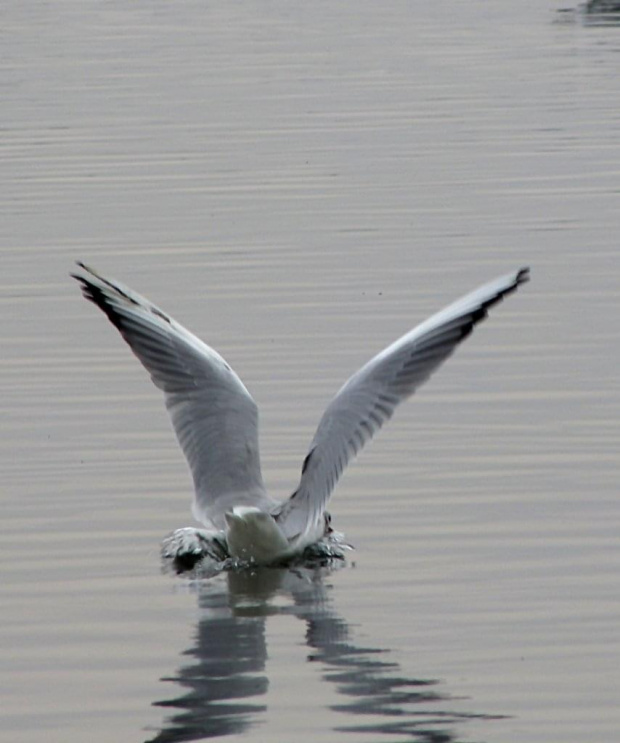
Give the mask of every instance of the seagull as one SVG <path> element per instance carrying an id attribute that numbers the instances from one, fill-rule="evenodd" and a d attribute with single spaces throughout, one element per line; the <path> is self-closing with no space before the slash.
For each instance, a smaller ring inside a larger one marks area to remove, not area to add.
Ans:
<path id="1" fill-rule="evenodd" d="M 397 406 L 416 391 L 472 331 L 477 324 L 486 318 L 488 310 L 530 278 L 527 267 L 489 282 L 436 313 L 377 354 L 349 378 L 324 411 L 302 466 L 300 480 L 294 492 L 283 502 L 268 495 L 262 477 L 259 452 L 257 405 L 237 374 L 219 354 L 154 304 L 119 282 L 106 278 L 79 261 L 80 273 L 70 274 L 81 283 L 83 296 L 102 310 L 164 394 L 165 403 L 180 445 L 191 469 L 195 491 L 192 514 L 207 529 L 200 534 L 215 535 L 224 555 L 248 564 L 267 565 L 280 564 L 298 556 L 332 532 L 326 507 L 331 494 L 348 463 L 392 416 Z M 190 528 L 176 532 L 200 532 Z"/>

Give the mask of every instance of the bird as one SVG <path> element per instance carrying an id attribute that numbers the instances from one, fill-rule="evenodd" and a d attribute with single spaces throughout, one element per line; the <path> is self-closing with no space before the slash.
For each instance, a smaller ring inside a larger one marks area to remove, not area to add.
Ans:
<path id="1" fill-rule="evenodd" d="M 82 272 L 70 274 L 80 282 L 83 296 L 104 312 L 150 375 L 155 386 L 162 390 L 176 436 L 187 460 L 194 482 L 193 516 L 206 530 L 177 529 L 180 544 L 188 534 L 214 536 L 223 556 L 252 565 L 279 565 L 303 553 L 331 532 L 331 518 L 326 510 L 329 498 L 348 463 L 391 417 L 398 406 L 413 394 L 487 315 L 487 311 L 529 279 L 529 268 L 523 268 L 490 281 L 431 316 L 378 353 L 348 379 L 325 409 L 302 465 L 298 485 L 289 497 L 281 501 L 268 494 L 263 481 L 259 450 L 258 406 L 237 374 L 219 353 L 205 343 L 156 305 L 118 281 L 105 277 L 82 262 L 77 263 Z"/>

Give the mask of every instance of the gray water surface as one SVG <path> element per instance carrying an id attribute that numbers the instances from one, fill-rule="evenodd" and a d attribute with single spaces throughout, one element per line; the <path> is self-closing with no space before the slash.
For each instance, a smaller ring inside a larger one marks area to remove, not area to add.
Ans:
<path id="1" fill-rule="evenodd" d="M 0 739 L 13 743 L 201 740 L 214 737 L 262 741 L 513 741 L 610 743 L 620 727 L 620 457 L 620 251 L 620 28 L 562 19 L 561 2 L 228 2 L 8 2 L 3 3 L 1 30 L 0 346 L 0 458 L 2 475 Z M 161 573 L 158 544 L 170 530 L 190 524 L 191 481 L 156 389 L 106 319 L 85 303 L 68 274 L 78 258 L 136 288 L 219 350 L 244 380 L 260 406 L 264 476 L 271 491 L 282 498 L 293 490 L 319 415 L 344 380 L 373 354 L 443 305 L 495 276 L 530 264 L 533 280 L 506 300 L 349 468 L 329 505 L 336 525 L 357 548 L 346 565 L 333 571 L 267 572 L 195 582 Z"/>

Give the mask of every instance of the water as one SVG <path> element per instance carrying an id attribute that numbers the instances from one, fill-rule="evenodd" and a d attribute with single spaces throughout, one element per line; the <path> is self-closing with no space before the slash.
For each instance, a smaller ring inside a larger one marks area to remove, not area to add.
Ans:
<path id="1" fill-rule="evenodd" d="M 213 737 L 281 741 L 611 741 L 619 730 L 620 506 L 618 499 L 620 424 L 619 228 L 620 126 L 619 28 L 556 12 L 567 3 L 285 3 L 5 2 L 1 23 L 2 107 L 0 226 L 2 325 L 0 448 L 3 487 L 1 739 L 13 742 L 198 740 Z M 329 573 L 261 573 L 196 583 L 160 574 L 158 543 L 171 529 L 190 524 L 191 483 L 156 390 L 104 318 L 82 300 L 68 273 L 79 258 L 137 288 L 218 349 L 239 372 L 260 405 L 264 472 L 276 495 L 291 493 L 320 412 L 348 374 L 420 319 L 493 276 L 530 264 L 533 281 L 508 299 L 349 468 L 330 504 L 335 523 L 357 547 L 347 566 Z"/>

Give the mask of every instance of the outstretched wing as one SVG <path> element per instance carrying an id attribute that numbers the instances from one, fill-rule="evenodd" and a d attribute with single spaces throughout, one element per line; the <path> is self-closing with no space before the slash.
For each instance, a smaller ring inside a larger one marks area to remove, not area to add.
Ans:
<path id="1" fill-rule="evenodd" d="M 261 473 L 258 440 L 258 411 L 255 402 L 237 375 L 219 354 L 146 299 L 119 283 L 104 278 L 80 262 L 79 265 L 88 275 L 72 274 L 81 283 L 84 296 L 100 308 L 119 331 L 134 353 L 150 374 L 154 384 L 164 392 L 166 405 L 178 439 L 191 469 L 195 486 L 194 516 L 207 525 L 224 529 L 224 512 L 234 504 L 273 505 L 266 495 Z"/>
<path id="2" fill-rule="evenodd" d="M 413 394 L 487 315 L 488 309 L 529 279 L 529 269 L 523 268 L 517 272 L 494 280 L 462 298 L 436 314 L 403 336 L 372 359 L 348 380 L 325 410 L 303 465 L 301 478 L 297 491 L 278 509 L 277 518 L 289 538 L 314 530 L 321 518 L 329 496 L 347 464 L 391 417 L 397 405 Z"/>

